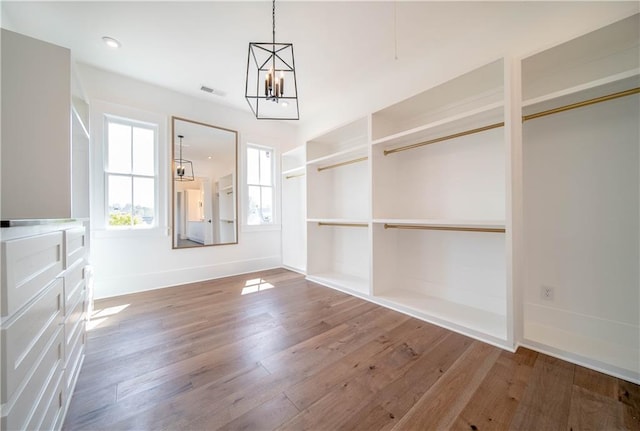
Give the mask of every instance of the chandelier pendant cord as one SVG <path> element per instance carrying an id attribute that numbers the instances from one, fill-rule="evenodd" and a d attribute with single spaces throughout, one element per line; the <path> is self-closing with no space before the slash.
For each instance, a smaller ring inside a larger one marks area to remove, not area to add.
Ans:
<path id="1" fill-rule="evenodd" d="M 276 73 L 275 64 L 275 0 L 273 0 L 272 5 L 272 35 L 273 63 L 273 76 L 274 88 L 275 86 L 275 71 Z"/>

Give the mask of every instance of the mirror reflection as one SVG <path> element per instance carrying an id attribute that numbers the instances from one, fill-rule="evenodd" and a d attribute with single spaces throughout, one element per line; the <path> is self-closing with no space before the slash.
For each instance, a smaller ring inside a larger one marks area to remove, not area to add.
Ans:
<path id="1" fill-rule="evenodd" d="M 172 117 L 173 152 L 172 157 L 172 218 L 173 248 L 186 248 L 237 243 L 237 132 L 232 130 L 177 117 Z"/>

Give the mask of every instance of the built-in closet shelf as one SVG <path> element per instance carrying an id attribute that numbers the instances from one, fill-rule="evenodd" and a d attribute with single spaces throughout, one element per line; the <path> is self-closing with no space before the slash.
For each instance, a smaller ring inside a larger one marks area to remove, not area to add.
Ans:
<path id="1" fill-rule="evenodd" d="M 394 286 L 393 291 L 375 295 L 376 299 L 387 303 L 393 308 L 398 308 L 422 319 L 453 330 L 503 347 L 507 344 L 506 317 L 495 313 L 426 295 L 406 289 L 400 289 Z"/>
<path id="2" fill-rule="evenodd" d="M 368 144 L 361 145 L 324 156 L 307 162 L 308 166 L 321 170 L 324 168 L 329 168 L 337 164 L 345 164 L 348 162 L 364 161 L 362 160 L 358 160 L 368 156 Z"/>
<path id="3" fill-rule="evenodd" d="M 379 224 L 409 227 L 442 228 L 450 228 L 454 231 L 456 228 L 463 229 L 474 229 L 501 230 L 505 230 L 505 224 L 504 220 L 499 220 L 495 221 L 491 220 L 458 220 L 436 219 L 374 219 L 372 223 Z"/>
<path id="4" fill-rule="evenodd" d="M 368 143 L 369 117 L 364 117 L 343 125 L 321 135 L 308 141 L 306 145 L 306 160 L 309 161 L 321 160 L 332 155 L 337 154 L 362 146 L 366 146 Z"/>
<path id="5" fill-rule="evenodd" d="M 448 135 L 462 132 L 481 127 L 503 122 L 504 114 L 504 101 L 500 101 L 468 111 L 462 112 L 452 116 L 382 138 L 373 141 L 372 145 L 387 148 L 417 143 L 425 140 L 441 138 Z"/>
<path id="6" fill-rule="evenodd" d="M 370 294 L 369 283 L 368 279 L 347 274 L 335 272 L 325 272 L 327 273 L 309 274 L 307 277 L 308 280 L 339 290 L 346 291 L 350 293 L 353 293 L 359 296 L 366 296 Z"/>
<path id="7" fill-rule="evenodd" d="M 608 97 L 614 97 L 618 94 L 640 88 L 640 70 L 636 69 L 616 76 L 581 85 L 533 99 L 527 100 L 523 102 L 523 119 L 527 121 L 527 116 L 550 110 L 566 107 L 579 103 L 587 102 L 601 98 Z"/>
<path id="8" fill-rule="evenodd" d="M 621 87 L 620 90 L 627 88 L 624 83 L 629 81 L 629 78 L 635 78 L 636 83 L 640 76 L 640 69 L 636 68 L 586 83 L 567 88 L 540 96 L 535 98 L 528 99 L 523 101 L 522 106 L 526 107 L 551 100 L 574 94 L 579 94 L 594 89 L 616 83 Z"/>
<path id="9" fill-rule="evenodd" d="M 285 173 L 299 169 L 304 167 L 306 163 L 306 153 L 304 145 L 296 148 L 289 151 L 283 153 L 281 157 L 282 169 L 282 173 Z"/>
<path id="10" fill-rule="evenodd" d="M 361 219 L 339 218 L 308 218 L 306 222 L 314 223 L 318 223 L 337 226 L 344 225 L 355 225 L 346 227 L 368 227 L 369 223 L 368 220 Z"/>
<path id="11" fill-rule="evenodd" d="M 293 168 L 282 171 L 282 176 L 286 179 L 290 179 L 287 177 L 296 177 L 304 175 L 306 169 L 305 165 Z"/>

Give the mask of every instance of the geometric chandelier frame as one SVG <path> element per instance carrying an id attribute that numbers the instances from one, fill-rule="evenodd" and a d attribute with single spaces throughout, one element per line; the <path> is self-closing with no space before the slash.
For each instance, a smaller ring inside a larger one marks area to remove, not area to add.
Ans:
<path id="1" fill-rule="evenodd" d="M 273 20 L 272 33 L 272 42 L 250 42 L 247 63 L 247 75 L 245 91 L 245 96 L 256 118 L 263 119 L 299 120 L 299 111 L 296 73 L 292 43 L 275 43 L 275 0 L 273 0 L 272 16 Z"/>
<path id="2" fill-rule="evenodd" d="M 179 141 L 179 158 L 174 158 L 174 181 L 195 181 L 194 171 L 192 162 L 183 158 L 182 155 L 182 148 L 183 144 L 182 141 L 184 137 L 183 135 L 178 135 Z M 174 144 L 174 152 L 175 150 L 175 142 Z"/>

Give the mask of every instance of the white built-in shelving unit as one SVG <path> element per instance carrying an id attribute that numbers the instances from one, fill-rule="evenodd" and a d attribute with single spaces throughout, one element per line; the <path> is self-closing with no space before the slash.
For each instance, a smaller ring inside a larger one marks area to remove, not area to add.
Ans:
<path id="1" fill-rule="evenodd" d="M 306 154 L 305 147 L 301 146 L 282 154 L 282 179 L 282 254 L 283 266 L 301 273 L 306 273 L 307 252 L 306 247 Z"/>
<path id="2" fill-rule="evenodd" d="M 640 142 L 639 122 L 640 114 L 640 16 L 633 16 L 522 60 L 523 129 L 523 191 L 525 275 L 523 286 L 523 344 L 545 352 L 635 381 L 640 381 L 640 280 L 639 276 Z M 552 115 L 536 117 L 536 113 L 551 111 Z M 546 299 L 543 291 L 550 288 L 553 294 Z M 585 105 L 575 109 L 564 109 L 577 103 Z"/>
<path id="3" fill-rule="evenodd" d="M 307 251 L 308 263 L 307 274 L 309 279 L 320 283 L 358 295 L 365 296 L 370 295 L 370 242 L 369 235 L 370 203 L 369 118 L 362 118 L 317 137 L 307 143 Z"/>
<path id="4" fill-rule="evenodd" d="M 294 153 L 299 158 L 284 167 L 283 175 L 306 174 L 306 264 L 307 278 L 510 350 L 522 345 L 640 383 L 640 133 L 637 120 L 640 116 L 640 16 L 636 15 L 523 59 L 502 58 L 312 139 Z"/>
<path id="5" fill-rule="evenodd" d="M 513 338 L 508 335 L 507 309 L 509 261 L 506 256 L 506 211 L 507 157 L 504 122 L 504 64 L 501 59 L 373 114 L 372 118 L 373 134 L 373 296 L 386 304 L 441 325 L 504 347 L 513 347 Z"/>

